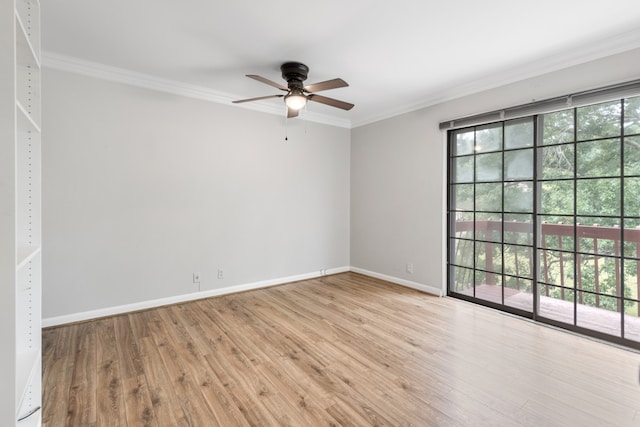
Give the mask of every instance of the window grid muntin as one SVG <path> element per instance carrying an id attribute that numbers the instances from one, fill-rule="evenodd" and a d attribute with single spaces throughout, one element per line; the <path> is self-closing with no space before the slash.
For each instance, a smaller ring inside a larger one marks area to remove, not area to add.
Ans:
<path id="1" fill-rule="evenodd" d="M 534 136 L 534 180 L 517 180 L 515 181 L 531 182 L 534 200 L 533 213 L 536 219 L 534 230 L 534 234 L 539 230 L 541 218 L 556 216 L 588 218 L 609 218 L 617 221 L 621 228 L 619 244 L 619 255 L 595 254 L 600 258 L 604 257 L 612 260 L 620 265 L 620 279 L 622 286 L 621 295 L 613 295 L 606 293 L 598 293 L 583 289 L 565 288 L 567 291 L 571 290 L 585 294 L 591 294 L 613 299 L 623 304 L 627 301 L 640 307 L 640 295 L 636 298 L 627 298 L 626 293 L 626 287 L 624 283 L 625 269 L 625 261 L 629 260 L 634 262 L 640 259 L 640 250 L 635 251 L 635 256 L 625 256 L 625 246 L 634 243 L 633 241 L 627 242 L 624 238 L 625 221 L 640 219 L 640 211 L 634 215 L 627 215 L 627 208 L 625 204 L 625 179 L 632 178 L 640 178 L 640 173 L 626 175 L 625 166 L 625 138 L 637 138 L 640 134 L 639 132 L 625 134 L 624 116 L 627 99 L 622 99 L 618 101 L 620 105 L 620 130 L 618 135 L 612 134 L 595 138 L 583 138 L 578 141 L 578 111 L 581 107 L 565 110 L 572 112 L 574 124 L 573 129 L 573 141 L 568 141 L 555 144 L 542 144 L 543 137 Z M 505 153 L 531 149 L 531 146 L 512 148 L 505 147 L 505 121 L 493 123 L 488 125 L 497 127 L 496 123 L 501 123 L 502 127 L 501 154 L 502 152 L 501 181 L 473 181 L 473 200 L 474 212 L 468 211 L 474 218 L 477 213 L 502 215 L 502 243 L 506 245 L 504 227 L 504 218 L 508 215 L 527 214 L 520 211 L 504 211 L 505 195 L 504 184 L 508 182 L 506 175 Z M 578 176 L 578 144 L 599 141 L 614 140 L 620 139 L 619 146 L 620 170 L 619 174 L 588 176 Z M 619 188 L 619 198 L 618 211 L 610 215 L 578 211 L 578 183 L 603 179 L 617 180 Z M 539 170 L 537 157 L 543 147 L 553 146 L 563 145 L 576 147 L 573 151 L 573 177 L 550 179 L 541 179 L 537 177 Z M 565 214 L 548 214 L 539 212 L 539 200 L 538 193 L 540 184 L 548 181 L 573 181 L 573 212 Z M 501 201 L 504 210 L 499 212 L 495 210 L 476 211 L 477 195 L 477 184 L 502 182 Z M 568 254 L 577 254 L 574 263 L 578 257 L 594 256 L 594 252 L 562 249 L 562 252 Z M 579 242 L 578 230 L 575 219 L 572 225 L 574 229 L 573 242 L 576 250 Z M 624 337 L 624 317 L 628 316 L 623 308 L 620 312 L 621 317 L 620 334 Z M 474 231 L 469 240 L 473 241 L 486 242 L 496 245 L 496 241 L 486 241 L 479 239 Z M 532 116 L 534 132 L 538 131 L 536 116 Z M 574 302 L 574 326 L 577 321 L 577 304 Z M 503 249 L 502 275 L 509 277 L 513 276 L 504 273 L 504 251 Z M 539 278 L 539 267 L 536 267 L 533 275 L 534 279 Z M 509 243 L 520 248 L 530 248 L 528 245 Z M 465 132 L 481 127 L 479 126 L 472 126 L 464 129 Z M 531 249 L 535 252 L 541 252 L 539 244 Z M 471 157 L 476 157 L 476 152 L 464 155 Z M 535 255 L 534 263 L 538 264 L 539 255 Z M 555 286 L 539 282 L 540 286 Z M 574 267 L 574 275 L 578 274 L 578 269 Z M 449 208 L 454 207 L 449 198 Z M 475 159 L 474 161 L 474 179 L 476 170 Z M 461 128 L 450 133 L 460 132 Z M 452 218 L 450 225 L 456 220 Z M 504 303 L 504 288 L 502 302 Z M 538 292 L 533 292 L 535 298 Z M 449 156 L 453 159 L 457 156 Z"/>

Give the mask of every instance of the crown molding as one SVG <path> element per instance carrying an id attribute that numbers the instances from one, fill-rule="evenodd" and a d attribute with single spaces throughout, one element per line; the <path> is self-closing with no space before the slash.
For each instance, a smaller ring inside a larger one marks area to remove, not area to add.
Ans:
<path id="1" fill-rule="evenodd" d="M 238 96 L 213 90 L 205 87 L 158 77 L 121 68 L 114 67 L 90 61 L 46 51 L 42 51 L 42 65 L 45 67 L 105 80 L 158 91 L 225 105 L 232 107 L 247 109 L 280 116 L 285 116 L 285 109 L 272 103 L 264 102 L 256 102 L 244 104 L 233 104 L 232 100 L 239 98 Z M 298 119 L 345 128 L 351 128 L 351 121 L 313 112 L 303 111 Z"/>
<path id="2" fill-rule="evenodd" d="M 562 52 L 529 62 L 453 87 L 447 87 L 440 91 L 429 94 L 426 99 L 416 103 L 401 105 L 382 114 L 371 116 L 365 119 L 352 122 L 352 128 L 358 127 L 404 114 L 470 95 L 550 73 L 632 50 L 640 48 L 640 27 L 614 36 L 600 40 L 596 43 L 590 43 L 569 52 Z"/>
<path id="3" fill-rule="evenodd" d="M 525 63 L 469 82 L 446 88 L 429 94 L 420 102 L 401 105 L 391 108 L 380 114 L 374 114 L 359 120 L 342 119 L 322 114 L 306 111 L 301 112 L 299 119 L 349 129 L 362 126 L 411 112 L 498 87 L 535 77 L 631 50 L 640 48 L 640 27 L 575 49 Z M 230 102 L 240 96 L 220 92 L 204 87 L 158 77 L 51 52 L 42 51 L 42 65 L 46 67 L 145 88 L 216 103 L 280 116 L 284 116 L 284 109 L 274 103 L 261 101 L 243 104 L 234 104 Z"/>

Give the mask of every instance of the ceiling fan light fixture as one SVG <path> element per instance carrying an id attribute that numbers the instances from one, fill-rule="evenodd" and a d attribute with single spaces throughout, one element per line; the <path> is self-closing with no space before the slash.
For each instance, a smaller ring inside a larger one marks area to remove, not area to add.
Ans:
<path id="1" fill-rule="evenodd" d="M 288 93 L 284 98 L 286 106 L 289 108 L 296 111 L 302 109 L 306 104 L 307 98 L 300 90 L 295 89 Z"/>
<path id="2" fill-rule="evenodd" d="M 354 104 L 349 103 L 324 96 L 318 95 L 314 92 L 346 87 L 350 86 L 344 80 L 337 78 L 305 86 L 303 82 L 307 79 L 309 69 L 306 65 L 296 62 L 288 62 L 281 65 L 282 77 L 287 83 L 287 86 L 270 80 L 258 75 L 246 75 L 248 77 L 278 89 L 287 94 L 279 94 L 232 101 L 234 104 L 276 98 L 283 98 L 287 107 L 287 118 L 298 117 L 298 111 L 307 105 L 307 101 L 312 101 L 347 111 L 354 107 Z"/>

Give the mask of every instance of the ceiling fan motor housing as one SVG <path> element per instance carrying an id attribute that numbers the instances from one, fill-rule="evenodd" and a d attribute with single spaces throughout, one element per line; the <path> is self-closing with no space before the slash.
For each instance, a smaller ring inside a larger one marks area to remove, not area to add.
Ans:
<path id="1" fill-rule="evenodd" d="M 348 111 L 355 106 L 353 104 L 327 97 L 314 94 L 316 92 L 350 86 L 344 80 L 337 78 L 305 86 L 303 82 L 307 79 L 308 75 L 309 69 L 306 65 L 298 62 L 285 62 L 280 67 L 283 79 L 287 81 L 287 89 L 280 83 L 275 82 L 261 76 L 247 74 L 248 77 L 288 93 L 264 96 L 234 101 L 232 103 L 241 103 L 253 101 L 259 101 L 272 98 L 283 98 L 287 107 L 287 118 L 297 117 L 299 109 L 305 106 L 308 101 L 312 101 Z"/>
<path id="2" fill-rule="evenodd" d="M 309 69 L 306 65 L 296 62 L 288 62 L 281 65 L 280 69 L 281 69 L 283 79 L 287 81 L 289 88 L 302 88 L 303 84 L 302 82 L 306 80 L 308 75 Z"/>

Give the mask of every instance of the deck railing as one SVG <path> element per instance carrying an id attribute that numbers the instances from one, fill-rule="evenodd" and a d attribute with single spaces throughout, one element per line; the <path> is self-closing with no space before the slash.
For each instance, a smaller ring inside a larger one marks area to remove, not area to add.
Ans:
<path id="1" fill-rule="evenodd" d="M 636 281 L 631 286 L 635 287 L 636 297 L 640 296 L 640 259 L 640 228 L 626 228 L 622 231 L 619 226 L 578 225 L 557 223 L 542 223 L 539 248 L 539 280 L 550 286 L 542 286 L 541 294 L 549 297 L 550 287 L 558 287 L 560 291 L 560 298 L 565 300 L 565 291 L 577 291 L 577 302 L 582 305 L 585 294 L 593 295 L 595 300 L 588 305 L 601 306 L 601 297 L 617 297 L 617 312 L 622 311 L 623 282 Z M 512 267 L 516 277 L 522 276 L 520 270 L 524 268 L 533 275 L 533 224 L 529 222 L 507 221 L 488 220 L 459 220 L 455 222 L 455 235 L 459 240 L 454 249 L 456 259 L 463 259 L 468 256 L 474 257 L 473 238 L 475 232 L 476 251 L 482 248 L 485 255 L 483 260 L 475 256 L 475 267 L 484 272 L 485 284 L 492 285 L 497 284 L 493 253 L 496 246 L 504 243 L 509 244 Z M 624 243 L 625 259 L 635 263 L 635 272 L 623 274 L 621 270 L 622 248 Z M 615 287 L 615 296 L 611 287 L 612 282 Z M 575 267 L 571 266 L 575 256 Z M 601 283 L 605 277 L 606 284 Z M 607 289 L 603 291 L 603 284 Z"/>

